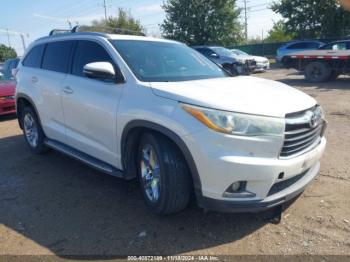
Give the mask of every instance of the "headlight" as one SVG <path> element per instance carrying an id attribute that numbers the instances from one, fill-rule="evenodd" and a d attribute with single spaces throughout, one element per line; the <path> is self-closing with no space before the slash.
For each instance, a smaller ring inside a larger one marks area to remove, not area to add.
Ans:
<path id="1" fill-rule="evenodd" d="M 267 117 L 259 116 L 237 113 L 222 111 L 210 109 L 187 105 L 183 104 L 182 108 L 209 128 L 219 132 L 233 135 L 250 136 L 282 136 L 284 132 L 285 124 L 284 119 L 280 118 Z"/>

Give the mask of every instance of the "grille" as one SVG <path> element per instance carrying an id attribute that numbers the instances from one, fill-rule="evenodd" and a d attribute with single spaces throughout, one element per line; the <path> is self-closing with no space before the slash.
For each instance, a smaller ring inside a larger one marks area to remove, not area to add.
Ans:
<path id="1" fill-rule="evenodd" d="M 268 194 L 268 196 L 270 196 L 286 189 L 294 184 L 304 177 L 308 172 L 310 170 L 307 170 L 302 173 L 286 180 L 281 182 L 279 182 L 273 185 L 270 190 Z"/>
<path id="2" fill-rule="evenodd" d="M 325 124 L 322 118 L 322 112 L 319 107 L 315 107 L 315 108 L 301 112 L 287 115 L 286 119 L 285 138 L 283 147 L 280 156 L 283 157 L 289 157 L 297 155 L 315 146 L 320 142 L 323 132 Z"/>

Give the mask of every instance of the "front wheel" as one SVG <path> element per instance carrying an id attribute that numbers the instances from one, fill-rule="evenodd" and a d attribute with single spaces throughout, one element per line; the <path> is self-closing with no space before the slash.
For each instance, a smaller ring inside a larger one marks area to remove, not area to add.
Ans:
<path id="1" fill-rule="evenodd" d="M 171 143 L 168 139 L 159 134 L 147 133 L 142 136 L 139 147 L 138 159 L 139 171 L 139 180 L 141 189 L 147 206 L 150 207 L 153 212 L 160 215 L 165 215 L 177 212 L 185 208 L 189 202 L 191 191 L 191 187 L 189 170 L 181 153 L 175 145 Z"/>
<path id="2" fill-rule="evenodd" d="M 45 153 L 48 150 L 44 143 L 44 140 L 45 136 L 37 117 L 36 113 L 34 111 L 31 107 L 26 107 L 21 114 L 22 118 L 24 136 L 27 143 L 29 147 L 34 153 L 39 154 Z"/>

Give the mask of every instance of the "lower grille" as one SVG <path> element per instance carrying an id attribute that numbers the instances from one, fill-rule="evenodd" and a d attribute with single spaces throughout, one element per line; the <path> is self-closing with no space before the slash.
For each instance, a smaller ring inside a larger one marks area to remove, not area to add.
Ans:
<path id="1" fill-rule="evenodd" d="M 280 156 L 283 157 L 289 157 L 294 156 L 312 147 L 317 145 L 321 140 L 324 131 L 325 123 L 322 118 L 322 114 L 319 107 L 315 107 L 315 108 L 301 112 L 292 114 L 286 116 L 286 120 L 285 137 L 284 144 Z"/>
<path id="2" fill-rule="evenodd" d="M 273 185 L 268 194 L 268 196 L 270 196 L 282 191 L 286 189 L 294 184 L 304 177 L 308 172 L 310 170 L 307 170 L 302 173 L 286 180 L 275 184 Z"/>

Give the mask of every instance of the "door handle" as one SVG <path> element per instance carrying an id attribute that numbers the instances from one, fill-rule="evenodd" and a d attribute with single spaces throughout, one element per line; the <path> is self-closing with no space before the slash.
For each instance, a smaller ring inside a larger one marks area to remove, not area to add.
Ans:
<path id="1" fill-rule="evenodd" d="M 31 79 L 32 83 L 37 83 L 39 81 L 37 77 L 33 76 Z"/>
<path id="2" fill-rule="evenodd" d="M 67 86 L 68 87 L 64 87 L 64 90 L 63 90 L 65 94 L 73 94 L 74 92 L 71 88 Z"/>

